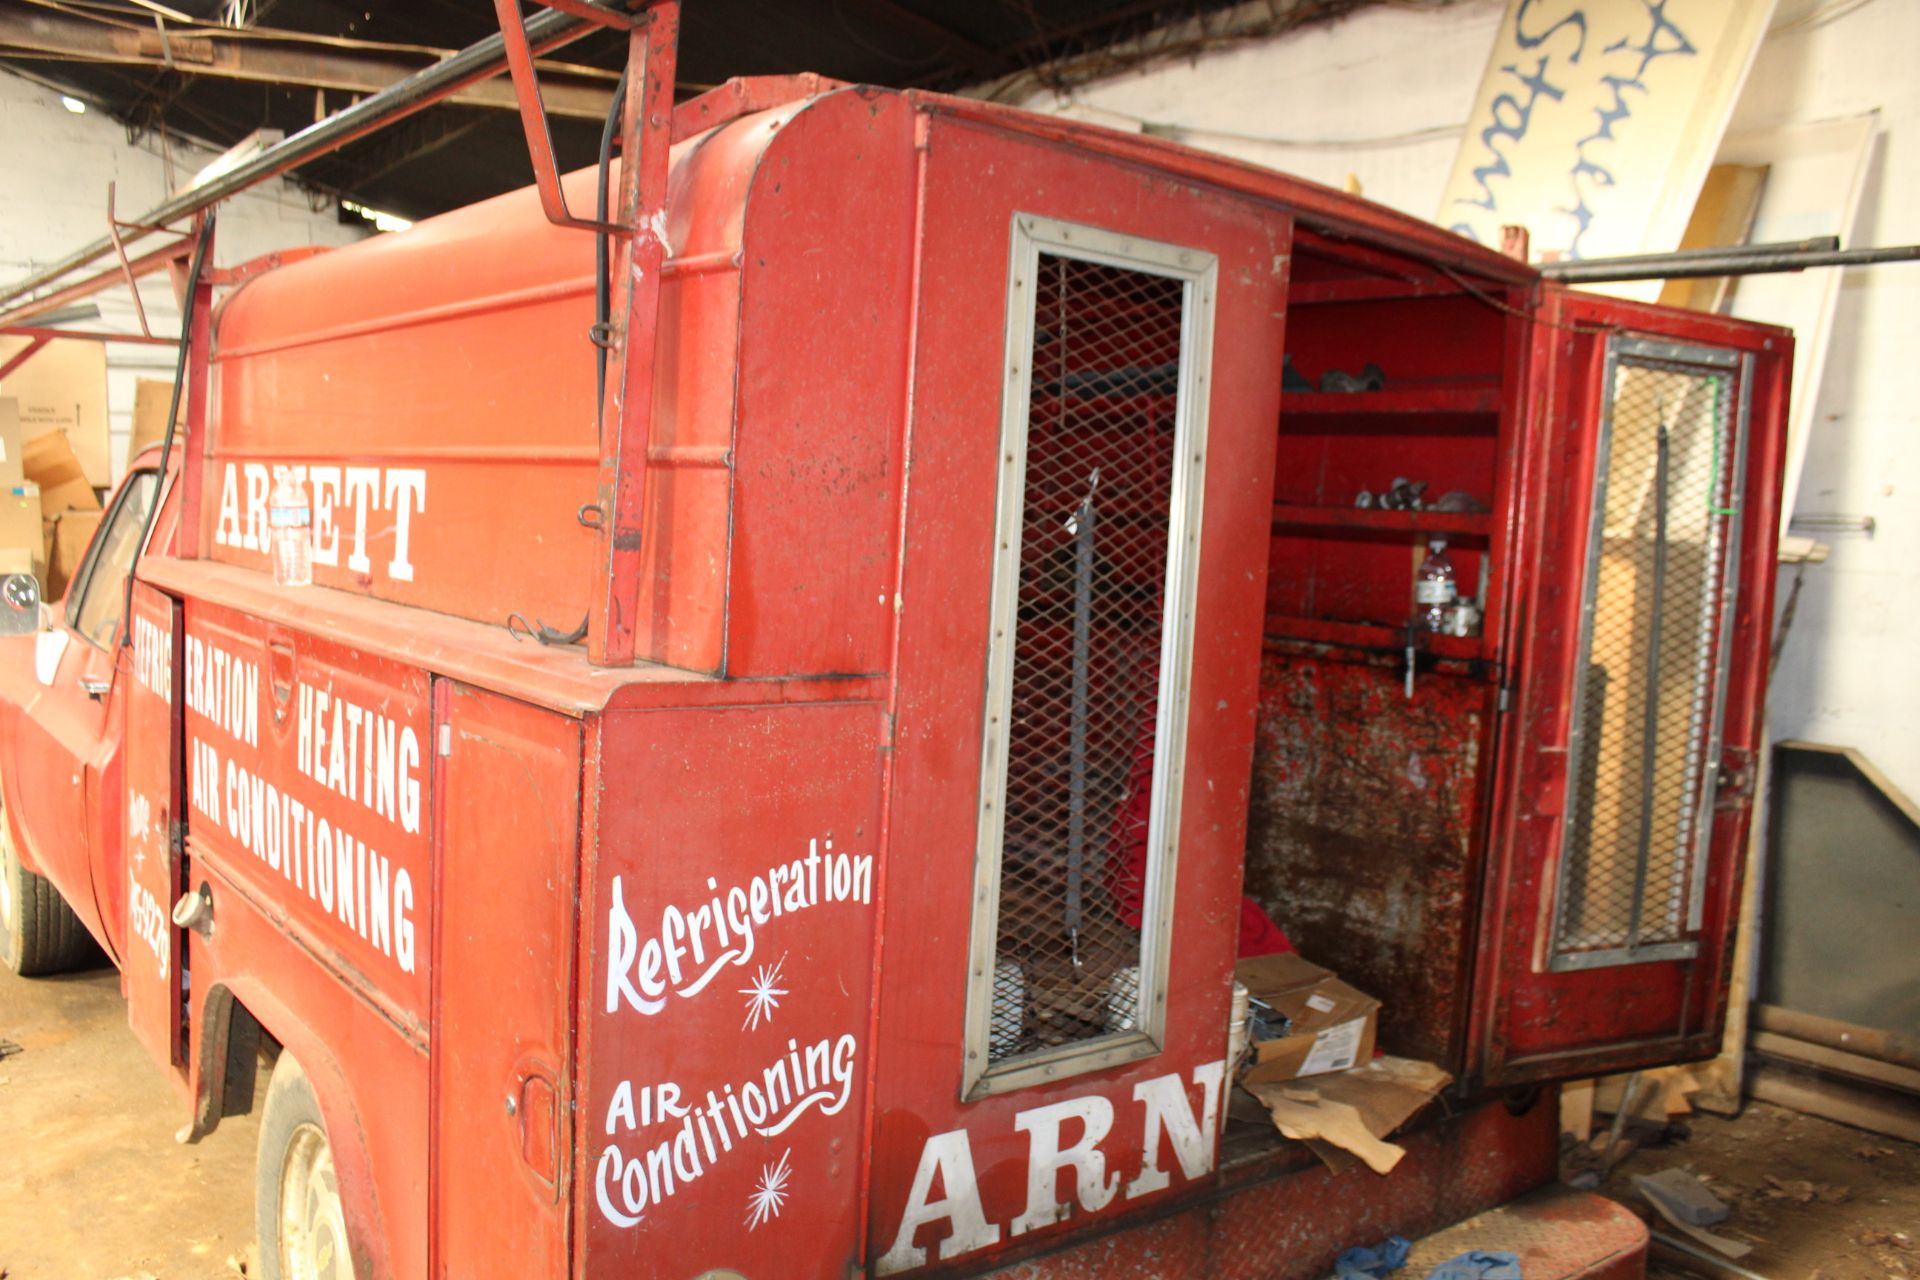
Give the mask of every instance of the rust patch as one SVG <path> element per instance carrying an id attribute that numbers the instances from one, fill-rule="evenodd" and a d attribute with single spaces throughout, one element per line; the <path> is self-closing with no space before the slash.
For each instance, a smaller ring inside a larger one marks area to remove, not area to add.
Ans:
<path id="1" fill-rule="evenodd" d="M 1472 886 L 1478 878 L 1482 772 L 1492 689 L 1475 680 L 1436 674 L 1424 676 L 1408 701 L 1397 671 L 1320 657 L 1298 657 L 1269 648 L 1263 655 L 1249 825 L 1246 890 L 1287 931 L 1304 954 L 1381 1000 L 1380 1043 L 1391 1052 L 1437 1062 L 1456 1072 L 1472 925 Z"/>

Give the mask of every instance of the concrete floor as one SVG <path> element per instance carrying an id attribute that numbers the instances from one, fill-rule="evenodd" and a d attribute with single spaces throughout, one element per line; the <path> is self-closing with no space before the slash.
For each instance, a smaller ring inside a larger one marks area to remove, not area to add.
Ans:
<path id="1" fill-rule="evenodd" d="M 115 971 L 107 968 L 58 978 L 22 980 L 0 968 L 0 1039 L 21 1047 L 0 1060 L 0 1280 L 227 1280 L 258 1273 L 253 1263 L 253 1186 L 258 1116 L 229 1118 L 202 1144 L 181 1147 L 172 1136 L 187 1118 L 185 1105 L 130 1033 Z M 1757 1246 L 1744 1265 L 1774 1280 L 1897 1280 L 1920 1273 L 1920 1148 L 1776 1108 L 1751 1104 L 1738 1120 L 1694 1116 L 1690 1140 L 1633 1155 L 1607 1188 L 1638 1210 L 1628 1177 L 1676 1164 L 1700 1174 L 1735 1210 L 1722 1232 Z M 1692 1280 L 1686 1266 L 1656 1259 L 1655 1280 Z"/>
<path id="2" fill-rule="evenodd" d="M 253 1194 L 257 1115 L 229 1119 L 199 1145 L 179 1146 L 173 1136 L 188 1118 L 186 1104 L 131 1035 L 116 972 L 110 968 L 53 978 L 19 979 L 0 966 L 0 1039 L 21 1047 L 0 1060 L 0 1279 L 9 1280 L 226 1280 L 257 1272 L 252 1264 Z"/>

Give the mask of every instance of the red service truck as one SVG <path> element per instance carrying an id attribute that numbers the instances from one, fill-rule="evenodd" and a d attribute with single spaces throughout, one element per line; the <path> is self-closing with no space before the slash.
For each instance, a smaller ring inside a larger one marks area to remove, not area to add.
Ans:
<path id="1" fill-rule="evenodd" d="M 597 235 L 550 216 L 595 205 L 594 169 L 339 250 L 200 275 L 182 439 L 136 460 L 67 594 L 37 633 L 0 639 L 5 954 L 16 972 L 52 971 L 97 943 L 120 969 L 132 1027 L 187 1103 L 187 1142 L 241 1111 L 261 1111 L 259 1244 L 268 1277 L 1314 1276 L 1346 1245 L 1438 1230 L 1554 1180 L 1556 1081 L 1714 1055 L 1720 1042 L 1765 683 L 1791 336 L 1783 330 L 1567 291 L 1511 257 L 1318 185 L 1168 143 L 968 100 L 802 79 L 740 80 L 677 107 L 636 91 L 614 165 L 608 318 L 596 302 Z M 1269 1124 L 1229 1116 L 1231 975 L 1249 911 L 1380 1002 L 1379 1047 L 1444 1067 L 1456 1084 L 1403 1134 L 1399 1168 L 1335 1174 Z M 269 492 L 287 467 L 310 493 L 315 586 L 275 585 Z M 1637 1275 L 1643 1239 L 1588 1199 L 1545 1200 L 1556 1247 L 1629 1232 L 1588 1274 Z M 1443 628 L 1415 627 L 1414 577 L 1441 542 L 1461 601 Z"/>

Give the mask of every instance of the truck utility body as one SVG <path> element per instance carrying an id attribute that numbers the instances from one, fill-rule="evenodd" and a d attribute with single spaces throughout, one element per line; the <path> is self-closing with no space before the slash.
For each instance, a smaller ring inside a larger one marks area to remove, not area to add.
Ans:
<path id="1" fill-rule="evenodd" d="M 52 631 L 0 642 L 6 824 L 19 864 L 48 879 L 121 968 L 133 1025 L 192 1106 L 195 1135 L 248 1105 L 258 1033 L 297 1062 L 319 1117 L 264 1157 L 338 1188 L 338 1216 L 297 1230 L 341 1233 L 356 1276 L 1018 1274 L 1312 1275 L 1361 1233 L 1429 1231 L 1550 1179 L 1555 1122 L 1518 1092 L 1568 1077 L 1710 1055 L 1718 1046 L 1765 671 L 1790 336 L 1781 330 L 1571 293 L 1506 257 L 1349 196 L 1178 146 L 958 99 L 808 81 L 737 83 L 674 110 L 646 434 L 631 529 L 607 511 L 624 365 L 595 405 L 593 236 L 550 224 L 530 190 L 237 280 L 198 335 L 186 443 L 129 476 Z M 1415 1128 L 1402 1169 L 1338 1183 L 1268 1125 L 1227 1121 L 1229 1002 L 1243 896 L 1382 1007 L 1381 1047 L 1452 1072 L 1454 1105 Z M 274 586 L 266 505 L 276 467 L 299 468 L 313 500 L 314 588 Z M 1438 535 L 1481 615 L 1456 636 L 1411 630 L 1413 570 Z M 1462 499 L 1413 509 L 1355 503 L 1406 478 Z M 604 616 L 610 546 L 638 567 L 632 610 Z M 1377 390 L 1295 390 L 1305 377 L 1379 366 Z M 608 662 L 597 625 L 630 632 L 636 661 Z M 594 173 L 566 179 L 567 203 L 592 207 Z M 533 639 L 588 617 L 584 643 Z M 327 1164 L 284 1154 L 319 1132 Z"/>

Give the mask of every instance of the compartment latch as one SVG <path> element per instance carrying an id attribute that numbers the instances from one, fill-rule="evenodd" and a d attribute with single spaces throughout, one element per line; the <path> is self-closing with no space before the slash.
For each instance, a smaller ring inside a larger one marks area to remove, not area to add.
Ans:
<path id="1" fill-rule="evenodd" d="M 1751 803 L 1755 781 L 1754 752 L 1746 748 L 1728 747 L 1723 750 L 1716 778 L 1715 809 L 1728 809 L 1744 807 Z"/>

